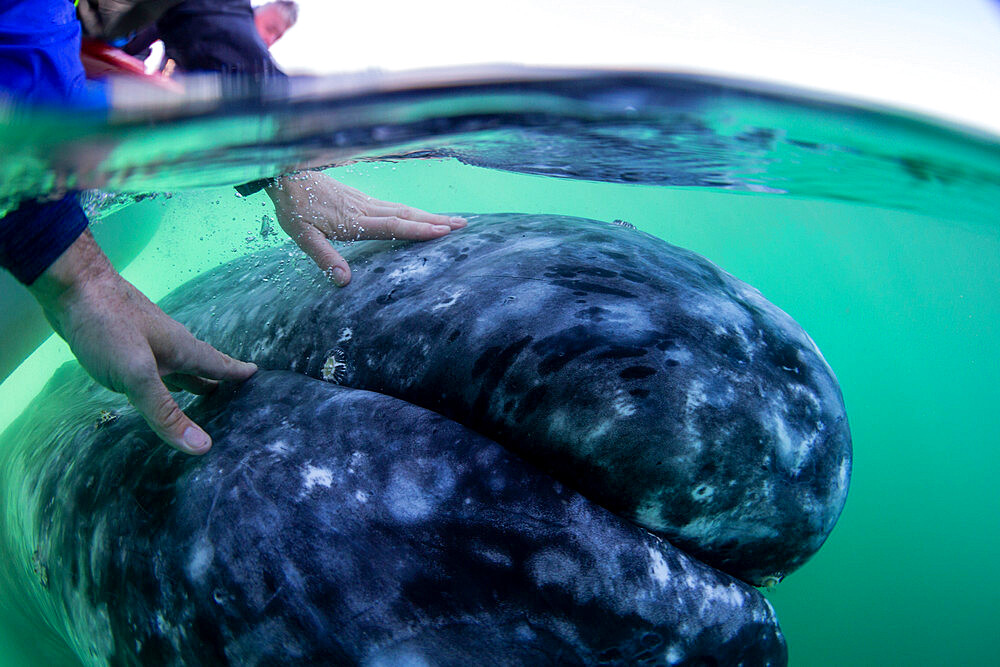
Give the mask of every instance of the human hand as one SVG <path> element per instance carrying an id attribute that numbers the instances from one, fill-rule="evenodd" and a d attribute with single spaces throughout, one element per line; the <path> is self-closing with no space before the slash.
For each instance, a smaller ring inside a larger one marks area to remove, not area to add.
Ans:
<path id="1" fill-rule="evenodd" d="M 440 237 L 467 225 L 464 218 L 433 214 L 400 204 L 378 200 L 322 174 L 308 171 L 282 177 L 265 189 L 275 206 L 276 218 L 283 229 L 315 262 L 328 275 L 341 287 L 351 280 L 351 267 L 327 240 L 399 239 L 424 241 Z"/>
<path id="2" fill-rule="evenodd" d="M 222 380 L 245 380 L 256 371 L 256 365 L 233 359 L 194 337 L 185 327 L 168 316 L 115 271 L 89 232 L 85 231 L 29 288 L 42 307 L 56 332 L 67 342 L 81 364 L 96 381 L 113 391 L 124 393 L 156 434 L 168 444 L 187 454 L 204 454 L 211 446 L 211 438 L 182 412 L 168 390 L 185 390 L 200 394 L 208 393 Z"/>

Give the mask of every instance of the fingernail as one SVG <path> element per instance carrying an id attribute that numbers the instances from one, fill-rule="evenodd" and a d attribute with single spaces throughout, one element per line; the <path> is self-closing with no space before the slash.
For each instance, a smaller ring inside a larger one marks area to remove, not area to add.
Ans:
<path id="1" fill-rule="evenodd" d="M 467 222 L 466 218 L 455 216 L 457 217 L 451 217 L 449 221 L 453 224 L 466 224 Z"/>
<path id="2" fill-rule="evenodd" d="M 183 435 L 183 443 L 190 453 L 197 454 L 203 453 L 209 449 L 211 445 L 210 437 L 202 430 L 194 426 L 189 426 L 185 431 Z"/>
<path id="3" fill-rule="evenodd" d="M 446 225 L 434 225 L 433 230 L 437 232 L 445 232 L 452 231 L 450 227 Z"/>
<path id="4" fill-rule="evenodd" d="M 333 269 L 333 275 L 336 282 L 341 285 L 345 284 L 347 281 L 347 274 L 345 270 L 341 268 L 337 267 Z"/>

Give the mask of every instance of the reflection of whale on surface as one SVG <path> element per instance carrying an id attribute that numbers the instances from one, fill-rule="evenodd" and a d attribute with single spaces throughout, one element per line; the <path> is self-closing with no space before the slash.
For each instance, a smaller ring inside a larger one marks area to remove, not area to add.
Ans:
<path id="1" fill-rule="evenodd" d="M 295 376 L 263 374 L 231 397 L 221 395 L 191 409 L 217 440 L 212 454 L 193 460 L 158 447 L 129 408 L 118 408 L 121 418 L 94 429 L 99 410 L 123 405 L 121 399 L 80 380 L 58 381 L 7 434 L 2 473 L 21 522 L 7 548 L 48 587 L 50 623 L 69 627 L 77 651 L 115 660 L 152 659 L 318 659 L 379 662 L 421 657 L 433 663 L 494 662 L 784 662 L 784 645 L 769 607 L 758 593 L 595 506 L 576 492 L 669 538 L 686 551 L 738 577 L 758 582 L 793 569 L 820 547 L 844 503 L 850 466 L 850 441 L 837 384 L 812 342 L 790 319 L 749 288 L 698 257 L 635 231 L 591 221 L 540 216 L 487 216 L 447 238 L 390 251 L 391 243 L 358 244 L 344 253 L 356 270 L 349 288 L 334 290 L 304 258 L 281 248 L 220 267 L 175 292 L 164 306 L 202 338 L 264 367 L 288 369 L 390 394 L 460 421 L 536 464 L 544 475 L 455 424 L 394 399 L 340 389 Z"/>

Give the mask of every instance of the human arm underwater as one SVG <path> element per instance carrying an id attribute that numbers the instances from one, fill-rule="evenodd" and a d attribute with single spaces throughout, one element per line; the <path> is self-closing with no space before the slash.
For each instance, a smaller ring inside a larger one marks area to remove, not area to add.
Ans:
<path id="1" fill-rule="evenodd" d="M 244 380 L 254 373 L 256 366 L 230 358 L 201 341 L 168 316 L 116 272 L 87 229 L 88 220 L 74 194 L 50 201 L 28 200 L 0 219 L 0 264 L 29 289 L 55 331 L 68 343 L 81 365 L 99 383 L 112 390 L 125 394 L 157 435 L 171 446 L 190 454 L 202 454 L 211 447 L 211 438 L 181 412 L 167 388 L 202 393 L 210 392 L 220 380 Z"/>
<path id="2" fill-rule="evenodd" d="M 125 394 L 154 430 L 167 443 L 187 453 L 204 453 L 212 445 L 209 436 L 181 412 L 164 385 L 201 392 L 210 390 L 218 380 L 247 378 L 256 370 L 255 365 L 233 360 L 193 337 L 183 326 L 168 317 L 115 271 L 86 228 L 89 222 L 74 193 L 51 200 L 26 199 L 0 219 L 0 264 L 28 287 L 57 333 L 65 339 L 83 367 L 102 385 Z M 0 6 L 0 92 L 21 104 L 96 110 L 107 106 L 106 90 L 89 88 L 80 58 L 80 28 L 71 3 L 37 3 L 21 0 Z"/>
<path id="3" fill-rule="evenodd" d="M 28 288 L 39 303 L 52 327 L 68 344 L 81 364 L 95 380 L 111 390 L 125 394 L 156 434 L 168 444 L 187 454 L 204 454 L 211 446 L 211 437 L 181 411 L 168 390 L 185 390 L 200 394 L 209 393 L 222 380 L 245 380 L 256 371 L 256 365 L 233 359 L 194 337 L 186 328 L 168 316 L 116 272 L 89 232 L 85 230 Z"/>

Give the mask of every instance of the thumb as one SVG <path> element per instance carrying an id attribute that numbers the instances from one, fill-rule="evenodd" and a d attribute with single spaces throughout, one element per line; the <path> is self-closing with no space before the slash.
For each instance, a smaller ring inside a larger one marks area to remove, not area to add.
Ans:
<path id="1" fill-rule="evenodd" d="M 212 442 L 210 436 L 183 413 L 159 377 L 155 376 L 134 385 L 128 395 L 129 399 L 151 428 L 163 441 L 182 452 L 195 455 L 203 454 L 211 448 Z"/>

